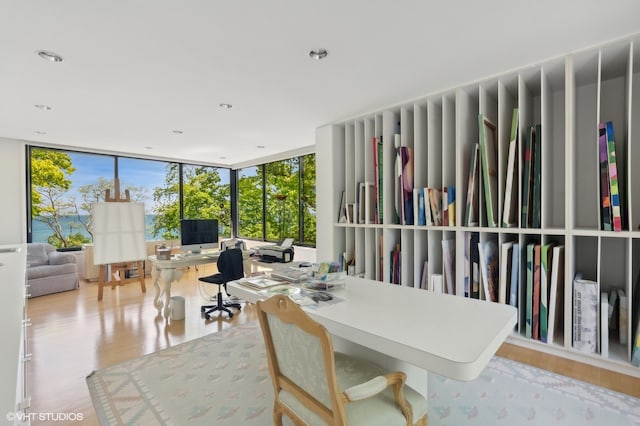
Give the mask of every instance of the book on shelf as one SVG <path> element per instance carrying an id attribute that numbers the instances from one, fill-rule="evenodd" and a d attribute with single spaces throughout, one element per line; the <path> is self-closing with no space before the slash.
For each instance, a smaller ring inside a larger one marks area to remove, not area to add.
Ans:
<path id="1" fill-rule="evenodd" d="M 529 243 L 526 247 L 526 282 L 525 305 L 525 336 L 528 338 L 532 338 L 533 303 L 534 259 L 534 253 L 535 243 Z"/>
<path id="2" fill-rule="evenodd" d="M 552 271 L 552 263 L 553 243 L 541 245 L 540 254 L 540 340 L 546 343 L 548 336 L 548 325 L 549 303 L 549 299 L 550 283 Z"/>
<path id="3" fill-rule="evenodd" d="M 346 223 L 351 224 L 356 223 L 355 221 L 356 217 L 354 216 L 355 214 L 356 208 L 356 204 L 352 203 L 347 203 L 346 206 Z"/>
<path id="4" fill-rule="evenodd" d="M 606 130 L 608 151 L 609 173 L 610 192 L 612 212 L 613 228 L 614 231 L 622 231 L 622 224 L 621 209 L 619 187 L 616 155 L 614 134 L 613 133 L 613 123 L 609 120 L 606 124 Z"/>
<path id="5" fill-rule="evenodd" d="M 391 260 L 390 265 L 390 283 L 395 284 L 401 284 L 401 251 L 400 244 L 396 244 L 395 248 L 391 251 L 390 260 Z"/>
<path id="6" fill-rule="evenodd" d="M 449 206 L 448 201 L 448 186 L 447 188 L 446 186 L 442 188 L 441 197 L 442 195 L 442 222 L 443 226 L 449 226 L 449 215 L 448 210 Z"/>
<path id="7" fill-rule="evenodd" d="M 469 244 L 470 256 L 470 298 L 480 299 L 480 285 L 481 281 L 480 272 L 479 241 L 479 233 L 473 231 L 470 236 Z"/>
<path id="8" fill-rule="evenodd" d="M 633 334 L 634 338 L 634 339 L 632 343 L 632 354 L 631 361 L 632 365 L 636 367 L 640 367 L 640 333 L 638 332 L 637 332 Z M 636 330 L 640 329 L 640 324 L 636 322 L 635 328 L 636 326 Z"/>
<path id="9" fill-rule="evenodd" d="M 526 228 L 531 226 L 531 215 L 533 186 L 533 151 L 535 143 L 535 127 L 529 127 L 528 131 L 525 135 L 525 143 L 523 153 L 523 163 L 522 186 L 521 227 Z"/>
<path id="10" fill-rule="evenodd" d="M 628 297 L 623 289 L 617 288 L 618 297 L 618 301 L 619 307 L 618 312 L 619 314 L 617 319 L 618 323 L 618 335 L 620 344 L 626 345 L 628 341 L 628 322 L 629 318 L 628 313 Z"/>
<path id="11" fill-rule="evenodd" d="M 373 137 L 372 143 L 373 153 L 375 200 L 375 224 L 383 224 L 383 201 L 382 197 L 383 173 L 383 139 L 381 135 L 377 137 Z"/>
<path id="12" fill-rule="evenodd" d="M 375 270 L 376 280 L 382 281 L 384 276 L 384 239 L 382 233 L 376 233 L 376 240 L 377 244 L 375 245 L 376 249 L 376 257 L 375 255 L 376 266 Z"/>
<path id="13" fill-rule="evenodd" d="M 443 276 L 440 274 L 432 274 L 429 279 L 429 290 L 435 292 L 444 293 Z"/>
<path id="14" fill-rule="evenodd" d="M 470 255 L 471 232 L 464 232 L 464 254 L 463 258 L 464 260 L 463 271 L 464 275 L 463 288 L 464 297 L 470 297 L 471 279 L 471 253 Z"/>
<path id="15" fill-rule="evenodd" d="M 517 200 L 517 192 L 516 194 L 517 185 L 514 185 L 514 179 L 517 184 L 517 165 L 518 129 L 518 122 L 519 112 L 518 108 L 514 108 L 512 114 L 511 130 L 509 144 L 507 164 L 503 205 L 502 224 L 503 227 L 511 227 L 516 226 L 515 207 L 515 203 Z"/>
<path id="16" fill-rule="evenodd" d="M 467 190 L 467 195 L 464 222 L 466 226 L 478 226 L 478 206 L 479 168 L 478 163 L 479 147 L 479 143 L 474 143 L 471 150 Z"/>
<path id="17" fill-rule="evenodd" d="M 609 329 L 612 335 L 617 335 L 618 333 L 619 304 L 617 288 L 611 288 L 610 292 L 608 300 L 609 300 Z"/>
<path id="18" fill-rule="evenodd" d="M 421 273 L 420 288 L 428 290 L 429 288 L 429 278 L 428 261 L 424 261 L 422 271 Z"/>
<path id="19" fill-rule="evenodd" d="M 478 119 L 479 123 L 480 143 L 479 145 L 481 158 L 482 172 L 484 191 L 484 197 L 487 219 L 487 223 L 489 227 L 497 227 L 497 182 L 498 178 L 497 169 L 497 129 L 493 122 L 480 113 Z"/>
<path id="20" fill-rule="evenodd" d="M 402 184 L 402 176 L 403 170 L 402 157 L 400 149 L 400 141 L 401 139 L 399 134 L 394 134 L 394 148 L 395 152 L 394 175 L 394 216 L 393 223 L 398 224 L 402 224 L 402 219 L 403 215 L 402 211 L 403 205 L 402 193 L 403 189 Z"/>
<path id="21" fill-rule="evenodd" d="M 429 192 L 430 188 L 426 187 L 424 187 L 422 192 L 423 193 L 424 203 L 424 205 L 425 225 L 430 226 L 434 224 L 432 215 L 431 206 L 430 196 Z"/>
<path id="22" fill-rule="evenodd" d="M 423 226 L 427 225 L 426 217 L 425 202 L 425 188 L 414 188 L 414 208 L 416 221 L 418 226 Z"/>
<path id="23" fill-rule="evenodd" d="M 341 198 L 339 210 L 338 215 L 338 223 L 346 223 L 347 221 L 346 208 L 345 191 L 341 191 Z"/>
<path id="24" fill-rule="evenodd" d="M 375 191 L 373 183 L 368 181 L 366 182 L 359 182 L 359 206 L 358 223 L 363 224 L 368 224 L 373 223 L 375 219 L 374 204 L 374 195 Z"/>
<path id="25" fill-rule="evenodd" d="M 501 244 L 501 256 L 500 271 L 499 288 L 498 303 L 507 304 L 507 296 L 510 292 L 509 288 L 510 286 L 512 264 L 511 264 L 514 241 L 509 241 Z"/>
<path id="26" fill-rule="evenodd" d="M 572 341 L 573 347 L 577 350 L 589 353 L 596 353 L 598 348 L 598 321 L 599 297 L 600 293 L 598 283 L 594 281 L 582 278 L 580 274 L 577 274 L 573 281 L 573 332 Z"/>
<path id="27" fill-rule="evenodd" d="M 518 307 L 518 295 L 520 263 L 520 244 L 515 242 L 512 248 L 511 269 L 511 279 L 509 291 L 509 303 L 511 306 Z"/>
<path id="28" fill-rule="evenodd" d="M 600 201 L 601 207 L 600 211 L 601 223 L 601 229 L 607 231 L 613 230 L 612 223 L 613 223 L 612 216 L 609 175 L 607 135 L 605 123 L 599 123 L 599 149 L 600 171 Z"/>
<path id="29" fill-rule="evenodd" d="M 431 216 L 433 225 L 437 226 L 441 226 L 443 222 L 442 223 L 441 195 L 441 191 L 435 188 L 429 188 L 429 197 L 431 212 Z"/>
<path id="30" fill-rule="evenodd" d="M 541 228 L 541 171 L 542 167 L 541 156 L 542 138 L 541 125 L 537 124 L 535 128 L 535 143 L 533 147 L 533 188 L 531 214 L 531 228 Z"/>
<path id="31" fill-rule="evenodd" d="M 356 197 L 356 206 L 357 210 L 356 219 L 355 223 L 361 224 L 365 224 L 365 206 L 366 208 L 365 199 L 365 189 L 366 185 L 365 182 L 360 182 L 357 184 Z"/>
<path id="32" fill-rule="evenodd" d="M 448 217 L 448 226 L 455 226 L 456 208 L 456 202 L 455 204 L 456 196 L 456 187 L 452 185 L 447 187 Z"/>
<path id="33" fill-rule="evenodd" d="M 407 225 L 414 225 L 413 206 L 413 201 L 414 169 L 413 148 L 402 146 L 400 148 L 401 152 L 402 166 L 402 198 L 403 206 L 402 210 L 403 214 L 402 224 Z"/>
<path id="34" fill-rule="evenodd" d="M 562 327 L 562 322 L 564 314 L 564 245 L 557 245 L 553 247 L 552 259 L 551 278 L 549 290 L 549 311 L 548 316 L 547 339 L 547 343 L 553 343 L 554 339 L 560 331 Z"/>
<path id="35" fill-rule="evenodd" d="M 481 274 L 485 298 L 487 301 L 498 302 L 498 297 L 499 264 L 499 254 L 497 244 L 491 240 L 478 243 L 478 247 L 480 263 Z"/>
<path id="36" fill-rule="evenodd" d="M 609 305 L 607 292 L 601 292 L 600 299 L 600 334 L 601 332 L 600 341 L 600 351 L 601 355 L 605 358 L 609 356 L 609 338 L 608 315 L 608 311 Z"/>
<path id="37" fill-rule="evenodd" d="M 445 285 L 447 293 L 454 295 L 455 293 L 455 239 L 443 239 L 441 242 L 444 261 L 445 273 Z"/>
<path id="38" fill-rule="evenodd" d="M 419 212 L 419 201 L 420 188 L 414 188 L 413 191 L 412 195 L 413 199 L 413 216 L 415 221 L 414 225 L 420 225 Z"/>
<path id="39" fill-rule="evenodd" d="M 631 307 L 632 317 L 632 329 L 631 355 L 632 353 L 631 362 L 633 366 L 640 367 L 640 272 L 638 272 L 638 276 L 636 280 L 635 285 L 632 290 L 632 303 Z"/>
<path id="40" fill-rule="evenodd" d="M 540 293 L 541 251 L 541 245 L 537 243 L 534 247 L 533 281 L 533 289 L 532 312 L 532 337 L 535 341 L 540 339 Z"/>

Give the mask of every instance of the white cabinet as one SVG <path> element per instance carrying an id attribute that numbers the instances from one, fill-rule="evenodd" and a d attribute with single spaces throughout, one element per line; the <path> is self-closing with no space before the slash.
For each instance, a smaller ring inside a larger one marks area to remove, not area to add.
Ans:
<path id="1" fill-rule="evenodd" d="M 0 352 L 2 361 L 0 365 L 0 411 L 12 424 L 21 424 L 25 418 L 24 414 L 29 405 L 29 398 L 26 386 L 26 368 L 25 364 L 30 358 L 26 346 L 26 329 L 29 324 L 26 314 L 26 293 L 25 289 L 26 253 L 26 244 L 15 244 L 13 245 L 0 245 L 0 285 L 3 289 L 2 293 L 3 307 L 0 311 L 0 320 L 3 330 L 3 337 Z"/>
<path id="2" fill-rule="evenodd" d="M 442 240 L 453 240 L 456 261 L 453 284 L 456 294 L 463 295 L 465 287 L 464 252 L 467 232 L 477 233 L 480 242 L 493 241 L 498 245 L 511 241 L 519 243 L 521 251 L 519 268 L 520 290 L 526 274 L 524 247 L 530 243 L 565 245 L 563 318 L 560 333 L 549 344 L 527 338 L 524 325 L 525 299 L 522 290 L 519 297 L 520 324 L 508 340 L 513 343 L 639 377 L 640 369 L 631 365 L 633 318 L 640 306 L 632 306 L 634 285 L 640 274 L 640 72 L 640 71 L 640 35 L 628 38 L 464 85 L 353 119 L 324 126 L 316 131 L 318 229 L 332 230 L 318 234 L 317 259 L 336 259 L 344 253 L 355 258 L 356 272 L 367 278 L 389 283 L 393 249 L 400 248 L 400 285 L 419 286 L 426 261 L 429 275 L 445 273 Z M 626 294 L 628 312 L 626 344 L 616 336 L 610 338 L 608 355 L 582 353 L 572 348 L 572 280 L 576 273 L 597 282 L 600 290 L 622 289 Z M 396 196 L 395 148 L 394 139 L 398 132 L 401 145 L 413 149 L 414 188 L 455 186 L 456 220 L 447 226 L 404 225 L 395 223 L 393 201 Z M 498 226 L 490 226 L 485 207 L 486 197 L 480 185 L 477 225 L 467 226 L 464 221 L 471 151 L 479 139 L 479 113 L 497 125 L 497 196 Z M 621 201 L 622 231 L 602 231 L 600 213 L 600 176 L 598 123 L 613 121 Z M 343 190 L 348 204 L 359 202 L 359 183 L 374 182 L 373 137 L 382 138 L 381 172 L 382 222 L 338 223 L 338 211 Z M 540 125 L 541 151 L 539 226 L 533 227 L 522 222 L 524 147 L 526 128 Z M 504 227 L 500 219 L 503 211 L 512 110 L 518 107 L 520 132 L 516 157 L 515 226 Z"/>

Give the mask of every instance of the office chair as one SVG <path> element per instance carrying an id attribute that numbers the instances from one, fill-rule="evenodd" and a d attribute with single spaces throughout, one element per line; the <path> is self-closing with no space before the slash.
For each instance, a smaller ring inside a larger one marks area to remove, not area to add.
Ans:
<path id="1" fill-rule="evenodd" d="M 211 313 L 219 310 L 221 316 L 223 311 L 229 313 L 229 318 L 233 317 L 233 313 L 229 308 L 233 307 L 241 311 L 241 305 L 236 302 L 229 302 L 223 303 L 223 299 L 221 290 L 223 286 L 226 294 L 227 292 L 226 283 L 244 277 L 243 258 L 242 251 L 238 248 L 232 248 L 221 252 L 217 262 L 219 273 L 199 278 L 199 280 L 205 283 L 218 285 L 217 302 L 215 305 L 205 305 L 201 306 L 201 312 L 208 321 L 211 317 Z"/>
<path id="2" fill-rule="evenodd" d="M 267 353 L 267 359 L 274 390 L 273 425 L 282 426 L 282 416 L 287 415 L 296 425 L 309 424 L 388 426 L 427 425 L 427 401 L 423 396 L 405 384 L 406 376 L 404 372 L 389 372 L 378 366 L 367 361 L 345 354 L 334 352 L 330 335 L 325 327 L 312 319 L 289 296 L 275 295 L 264 301 L 258 301 L 256 305 Z"/>

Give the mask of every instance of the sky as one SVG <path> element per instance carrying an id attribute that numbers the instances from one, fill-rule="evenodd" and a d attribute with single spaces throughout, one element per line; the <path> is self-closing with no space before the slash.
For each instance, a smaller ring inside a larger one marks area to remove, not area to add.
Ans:
<path id="1" fill-rule="evenodd" d="M 164 186 L 167 162 L 119 157 L 118 166 L 118 171 L 121 187 L 132 186 L 145 188 L 143 201 L 146 213 L 152 213 L 154 205 L 153 198 L 153 188 Z M 114 156 L 68 152 L 76 171 L 71 176 L 72 186 L 68 194 L 80 200 L 78 188 L 86 185 L 95 184 L 100 176 L 111 180 L 114 175 Z M 221 173 L 222 183 L 228 183 L 229 173 Z"/>

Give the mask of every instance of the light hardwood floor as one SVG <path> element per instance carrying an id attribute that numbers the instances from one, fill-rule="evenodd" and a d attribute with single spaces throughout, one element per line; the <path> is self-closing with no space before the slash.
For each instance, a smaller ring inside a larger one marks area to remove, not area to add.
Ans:
<path id="1" fill-rule="evenodd" d="M 114 289 L 106 288 L 103 301 L 97 302 L 97 283 L 81 282 L 80 290 L 35 298 L 28 301 L 28 315 L 33 323 L 28 332 L 28 350 L 34 355 L 28 366 L 28 385 L 32 400 L 30 413 L 81 413 L 84 425 L 98 424 L 84 377 L 93 371 L 169 347 L 208 334 L 217 332 L 237 324 L 257 321 L 253 305 L 247 305 L 231 320 L 225 319 L 206 321 L 200 316 L 199 308 L 204 302 L 196 276 L 215 272 L 215 266 L 207 266 L 208 270 L 188 271 L 172 289 L 172 294 L 185 296 L 186 320 L 174 322 L 158 317 L 153 302 L 155 292 L 151 280 L 147 279 L 147 293 L 142 293 L 138 284 L 131 284 Z M 640 397 L 640 380 L 532 351 L 506 344 L 499 351 L 500 355 L 541 367 L 629 394 Z M 35 420 L 32 424 L 48 424 Z M 50 422 L 58 426 L 62 422 Z M 216 287 L 210 289 L 212 295 Z"/>

